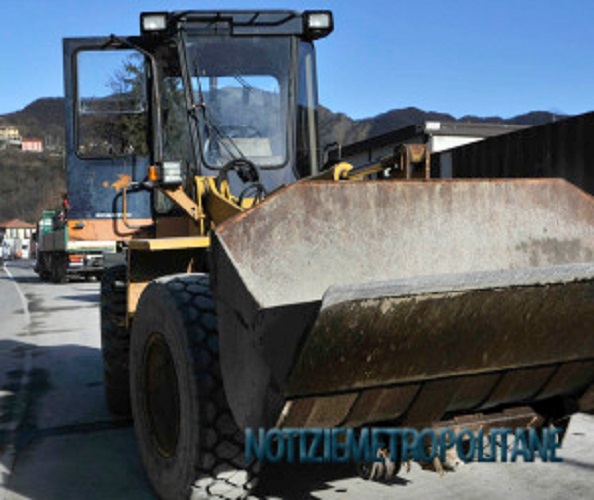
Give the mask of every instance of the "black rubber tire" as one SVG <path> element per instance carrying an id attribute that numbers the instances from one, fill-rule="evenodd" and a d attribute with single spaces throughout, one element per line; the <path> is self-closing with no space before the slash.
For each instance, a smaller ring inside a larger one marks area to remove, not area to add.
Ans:
<path id="1" fill-rule="evenodd" d="M 47 256 L 45 252 L 38 252 L 36 264 L 35 271 L 39 276 L 42 281 L 46 281 L 50 279 L 51 274 L 48 268 L 47 260 L 48 260 Z"/>
<path id="2" fill-rule="evenodd" d="M 127 270 L 126 265 L 118 265 L 106 269 L 101 280 L 100 307 L 101 337 L 105 395 L 108 408 L 114 415 L 131 416 L 129 366 L 130 331 L 125 325 L 126 307 L 126 288 Z"/>
<path id="3" fill-rule="evenodd" d="M 50 275 L 52 283 L 63 283 L 66 281 L 68 261 L 68 257 L 64 254 L 59 252 L 55 252 L 51 254 L 50 263 Z"/>
<path id="4" fill-rule="evenodd" d="M 247 466 L 244 459 L 244 436 L 234 421 L 225 396 L 218 358 L 218 335 L 215 308 L 206 275 L 193 275 L 183 274 L 159 279 L 151 283 L 144 291 L 139 302 L 132 331 L 130 366 L 131 371 L 132 407 L 135 431 L 140 452 L 148 477 L 157 495 L 164 499 L 199 498 L 243 498 L 255 484 L 255 465 Z M 164 408 L 157 394 L 177 403 Z M 178 429 L 172 433 L 166 431 L 159 434 L 159 429 Z M 161 356 L 159 364 L 155 362 L 157 351 Z M 149 411 L 156 404 L 158 412 Z"/>

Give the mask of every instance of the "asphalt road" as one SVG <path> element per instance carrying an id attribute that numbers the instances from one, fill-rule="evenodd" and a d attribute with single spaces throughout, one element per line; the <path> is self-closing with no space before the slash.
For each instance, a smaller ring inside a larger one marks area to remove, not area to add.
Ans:
<path id="1" fill-rule="evenodd" d="M 98 313 L 99 283 L 79 281 L 58 285 L 41 282 L 34 273 L 31 261 L 12 262 L 0 271 L 0 499 L 154 499 L 144 475 L 130 421 L 112 418 L 105 406 L 103 396 Z M 390 484 L 372 483 L 356 477 L 349 466 L 282 466 L 269 469 L 263 479 L 260 494 L 268 498 L 371 499 L 381 498 L 496 499 L 539 499 L 594 498 L 594 417 L 578 414 L 572 418 L 567 437 L 559 453 L 564 463 L 470 463 L 441 478 L 434 472 L 423 470 L 416 464 Z"/>

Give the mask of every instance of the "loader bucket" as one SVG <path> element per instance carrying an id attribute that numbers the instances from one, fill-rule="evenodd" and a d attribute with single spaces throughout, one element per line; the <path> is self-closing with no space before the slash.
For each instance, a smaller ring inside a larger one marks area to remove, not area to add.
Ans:
<path id="1" fill-rule="evenodd" d="M 410 182 L 300 182 L 284 188 L 253 209 L 226 221 L 213 233 L 211 278 L 219 318 L 221 363 L 225 387 L 232 410 L 239 426 L 334 426 L 396 421 L 410 425 L 429 424 L 449 415 L 545 401 L 558 396 L 579 398 L 594 382 L 594 199 L 568 182 L 558 179 L 530 180 L 478 180 Z"/>

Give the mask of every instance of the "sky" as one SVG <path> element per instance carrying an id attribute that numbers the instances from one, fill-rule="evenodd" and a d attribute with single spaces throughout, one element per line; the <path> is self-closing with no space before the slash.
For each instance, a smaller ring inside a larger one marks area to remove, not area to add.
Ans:
<path id="1" fill-rule="evenodd" d="M 333 111 L 344 113 L 355 119 L 370 117 L 392 109 L 413 106 L 424 110 L 449 113 L 457 117 L 467 115 L 511 117 L 534 110 L 573 115 L 592 111 L 594 95 L 594 0 L 301 0 L 23 0 L 0 0 L 0 114 L 18 111 L 39 97 L 63 96 L 61 39 L 65 37 L 138 34 L 140 11 L 242 8 L 330 9 L 334 12 L 335 32 L 317 43 L 318 74 L 320 102 Z"/>

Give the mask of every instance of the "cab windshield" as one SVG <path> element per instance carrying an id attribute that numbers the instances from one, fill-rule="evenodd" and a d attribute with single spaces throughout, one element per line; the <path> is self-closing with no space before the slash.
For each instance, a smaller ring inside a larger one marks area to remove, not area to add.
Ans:
<path id="1" fill-rule="evenodd" d="M 283 166 L 287 160 L 290 65 L 290 40 L 285 37 L 264 37 L 234 38 L 227 36 L 198 37 L 188 39 L 188 63 L 194 99 L 198 112 L 200 138 L 203 162 L 209 168 L 220 168 L 234 158 L 247 158 L 259 166 L 271 168 Z"/>

